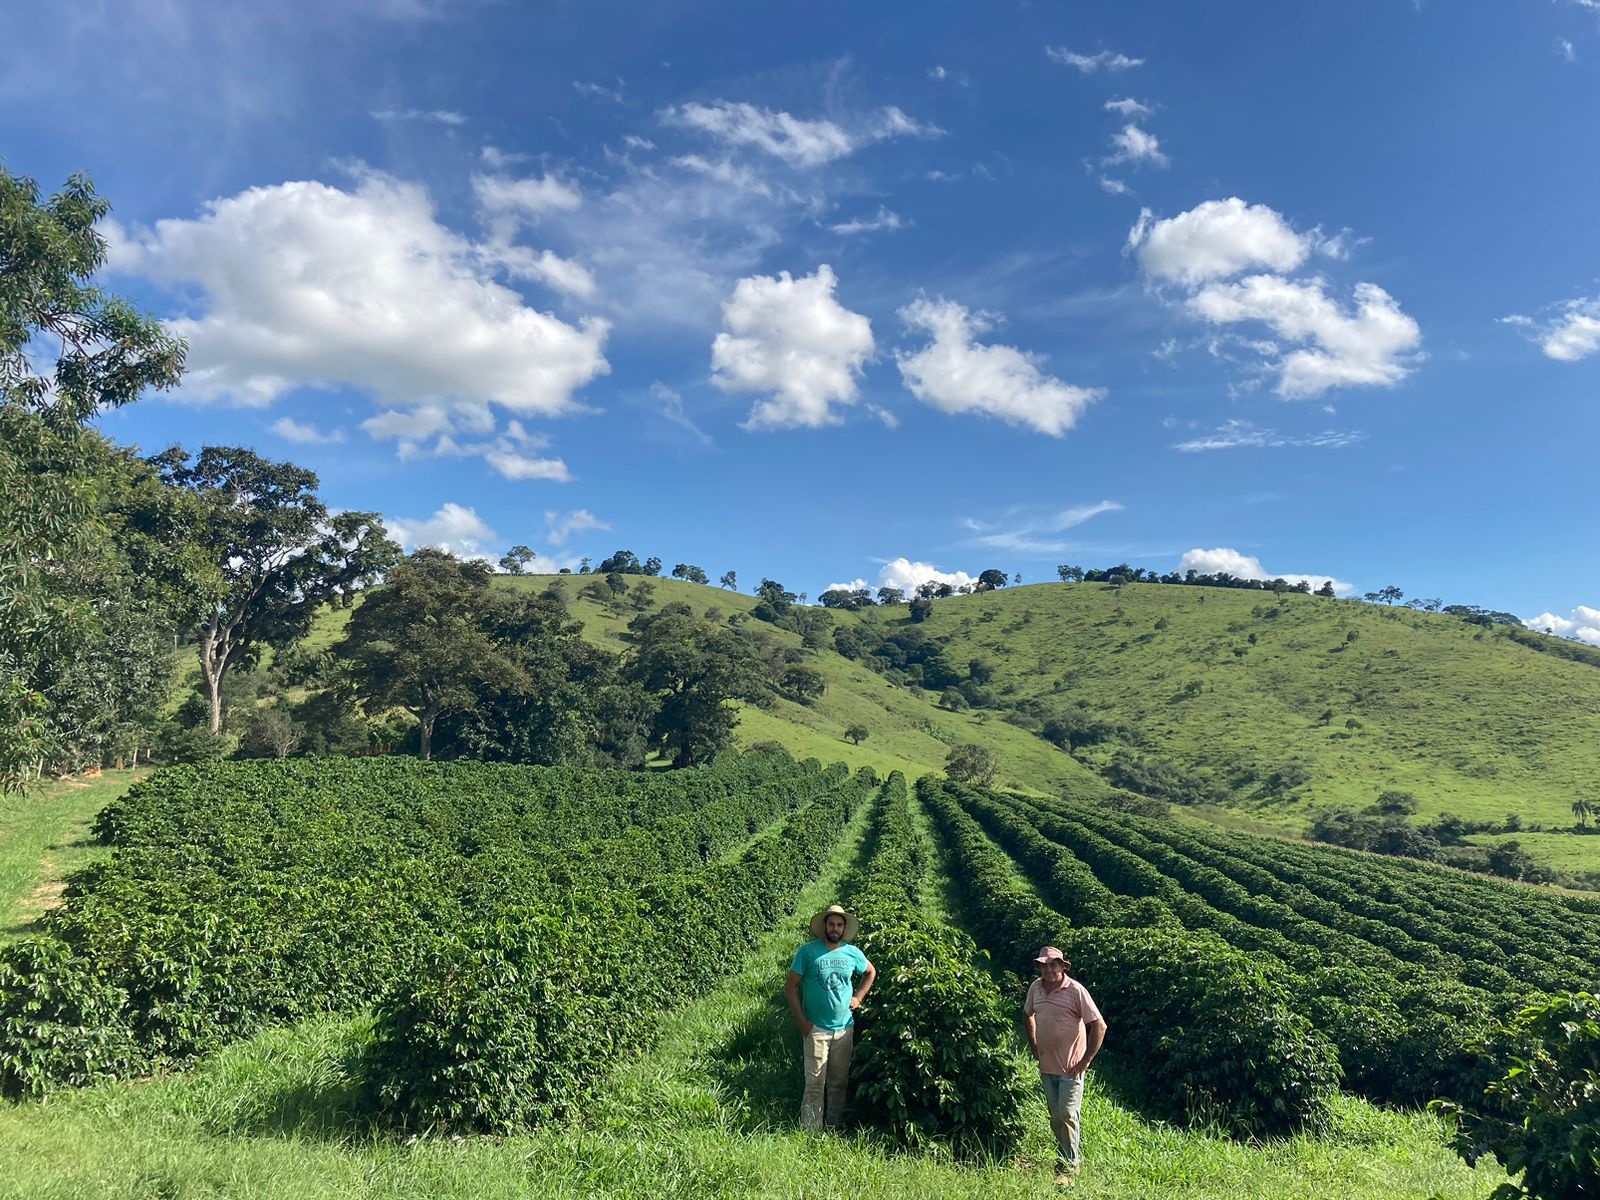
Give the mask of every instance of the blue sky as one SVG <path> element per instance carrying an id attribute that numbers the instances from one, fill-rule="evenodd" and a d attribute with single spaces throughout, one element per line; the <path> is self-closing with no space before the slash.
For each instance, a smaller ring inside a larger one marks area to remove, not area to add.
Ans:
<path id="1" fill-rule="evenodd" d="M 805 591 L 999 567 L 1038 582 L 1064 562 L 1294 573 L 1504 609 L 1600 643 L 1594 451 L 1600 424 L 1600 4 L 1594 0 L 1003 4 L 493 4 L 435 0 L 205 5 L 158 4 L 13 5 L 0 55 L 0 156 L 48 189 L 84 169 L 115 205 L 111 283 L 189 337 L 192 369 L 183 390 L 106 417 L 108 432 L 146 448 L 240 442 L 317 469 L 330 504 L 381 510 L 406 540 L 492 555 L 526 542 L 549 567 L 622 548 Z"/>

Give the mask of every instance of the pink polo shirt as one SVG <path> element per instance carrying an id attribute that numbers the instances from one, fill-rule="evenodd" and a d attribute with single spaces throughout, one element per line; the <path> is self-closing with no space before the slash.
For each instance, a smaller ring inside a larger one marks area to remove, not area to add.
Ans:
<path id="1" fill-rule="evenodd" d="M 1054 1075 L 1074 1075 L 1081 1071 L 1080 1064 L 1086 1049 L 1085 1025 L 1104 1019 L 1087 989 L 1069 976 L 1054 992 L 1046 992 L 1040 979 L 1031 982 L 1024 1004 L 1024 1014 L 1034 1016 L 1039 1054 L 1039 1068 L 1042 1073 Z"/>

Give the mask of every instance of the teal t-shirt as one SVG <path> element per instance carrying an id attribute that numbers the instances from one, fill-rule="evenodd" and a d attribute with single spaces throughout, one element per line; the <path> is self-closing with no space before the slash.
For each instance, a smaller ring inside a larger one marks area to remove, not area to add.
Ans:
<path id="1" fill-rule="evenodd" d="M 830 951 L 826 943 L 820 940 L 812 940 L 797 949 L 789 969 L 801 978 L 801 1007 L 806 1019 L 818 1028 L 829 1031 L 843 1030 L 854 1023 L 850 1007 L 854 975 L 866 972 L 868 961 L 863 953 L 853 945 L 844 944 Z"/>

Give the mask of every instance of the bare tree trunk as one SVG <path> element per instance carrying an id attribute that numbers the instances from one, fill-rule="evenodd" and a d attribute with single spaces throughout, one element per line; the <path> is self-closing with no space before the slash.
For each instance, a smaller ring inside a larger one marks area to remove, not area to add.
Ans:
<path id="1" fill-rule="evenodd" d="M 431 760 L 431 742 L 434 725 L 440 709 L 436 706 L 431 706 L 422 713 L 420 720 L 420 758 L 425 761 Z"/>

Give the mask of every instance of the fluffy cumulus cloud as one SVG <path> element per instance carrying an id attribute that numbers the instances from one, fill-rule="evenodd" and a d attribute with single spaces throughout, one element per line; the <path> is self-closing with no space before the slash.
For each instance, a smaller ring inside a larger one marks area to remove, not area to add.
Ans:
<path id="1" fill-rule="evenodd" d="M 1547 611 L 1535 617 L 1524 618 L 1524 624 L 1530 628 L 1579 641 L 1591 645 L 1600 646 L 1600 609 L 1579 605 L 1573 609 L 1570 617 L 1562 617 Z"/>
<path id="2" fill-rule="evenodd" d="M 1313 249 L 1310 237 L 1296 233 L 1278 213 L 1264 205 L 1249 205 L 1237 197 L 1222 200 L 1204 202 L 1189 211 L 1167 219 L 1155 221 L 1149 209 L 1143 210 L 1127 241 L 1148 277 L 1160 281 L 1192 286 L 1252 269 L 1266 269 L 1281 273 L 1297 269 Z"/>
<path id="3" fill-rule="evenodd" d="M 1183 555 L 1178 566 L 1179 573 L 1193 569 L 1200 574 L 1226 573 L 1242 579 L 1259 580 L 1283 579 L 1290 583 L 1307 582 L 1314 590 L 1331 581 L 1338 596 L 1352 596 L 1356 590 L 1353 584 L 1338 579 L 1329 574 L 1305 572 L 1267 571 L 1258 558 L 1244 554 L 1232 548 L 1221 547 L 1212 549 L 1193 548 Z"/>
<path id="4" fill-rule="evenodd" d="M 1554 316 L 1542 322 L 1519 314 L 1503 318 L 1501 322 L 1522 328 L 1538 342 L 1545 355 L 1558 361 L 1574 362 L 1600 351 L 1600 298 L 1571 300 L 1559 306 Z"/>
<path id="5" fill-rule="evenodd" d="M 1232 283 L 1211 283 L 1189 299 L 1189 309 L 1210 323 L 1263 322 L 1279 339 L 1300 345 L 1273 364 L 1279 375 L 1276 391 L 1289 400 L 1315 397 L 1332 388 L 1347 386 L 1392 386 L 1409 375 L 1411 355 L 1420 343 L 1420 328 L 1381 287 L 1366 282 L 1355 285 L 1353 312 L 1328 296 L 1320 279 L 1298 282 L 1271 275 L 1254 275 Z"/>
<path id="6" fill-rule="evenodd" d="M 993 325 L 990 319 L 953 301 L 920 299 L 900 310 L 900 315 L 910 331 L 929 336 L 929 344 L 914 352 L 898 352 L 895 357 L 906 386 L 919 400 L 948 413 L 978 413 L 1057 437 L 1074 426 L 1087 405 L 1104 394 L 1102 389 L 1073 386 L 1040 371 L 1040 357 L 1010 346 L 978 343 L 974 339 Z"/>
<path id="7" fill-rule="evenodd" d="M 795 167 L 815 167 L 849 155 L 874 142 L 901 137 L 937 137 L 943 133 L 938 127 L 918 122 L 893 105 L 844 125 L 828 119 L 807 119 L 741 102 L 716 101 L 708 103 L 693 102 L 664 110 L 662 120 L 668 124 L 703 133 L 731 147 L 751 147 Z"/>
<path id="8" fill-rule="evenodd" d="M 834 406 L 856 403 L 859 377 L 875 346 L 868 318 L 845 308 L 835 298 L 836 277 L 825 263 L 812 275 L 793 278 L 785 271 L 775 277 L 757 276 L 741 279 L 723 307 L 724 328 L 712 345 L 712 382 L 723 391 L 767 393 L 752 410 L 745 427 L 752 430 L 821 427 L 841 422 Z"/>
<path id="9" fill-rule="evenodd" d="M 610 369 L 602 352 L 609 325 L 598 318 L 571 324 L 529 306 L 518 293 L 494 281 L 481 248 L 438 223 L 424 188 L 367 171 L 350 191 L 318 182 L 288 182 L 211 202 L 196 220 L 163 220 L 150 229 L 113 232 L 114 267 L 194 291 L 200 298 L 198 314 L 170 319 L 167 326 L 191 345 L 184 392 L 195 399 L 266 405 L 295 386 L 345 386 L 366 390 L 395 411 L 412 410 L 424 423 L 459 404 L 498 405 L 514 414 L 548 416 L 582 410 L 574 393 Z"/>
<path id="10" fill-rule="evenodd" d="M 386 518 L 386 530 L 408 551 L 423 547 L 434 547 L 464 558 L 488 558 L 485 546 L 496 541 L 497 535 L 472 508 L 448 501 L 430 519 Z"/>
<path id="11" fill-rule="evenodd" d="M 884 563 L 879 570 L 879 585 L 902 589 L 908 596 L 924 582 L 947 583 L 953 587 L 970 586 L 977 584 L 977 577 L 962 571 L 943 571 L 928 563 L 912 561 L 902 556 Z"/>
<path id="12" fill-rule="evenodd" d="M 582 194 L 576 186 L 549 174 L 538 177 L 516 178 L 501 174 L 475 174 L 472 178 L 474 196 L 481 210 L 493 218 L 534 219 L 553 211 L 568 211 L 578 208 L 582 202 Z"/>
<path id="13" fill-rule="evenodd" d="M 1127 239 L 1148 279 L 1177 285 L 1190 290 L 1184 306 L 1191 315 L 1215 326 L 1264 325 L 1273 337 L 1245 343 L 1259 356 L 1261 369 L 1277 375 L 1275 391 L 1288 400 L 1316 397 L 1337 386 L 1394 386 L 1410 374 L 1421 342 L 1420 327 L 1383 288 L 1371 283 L 1356 283 L 1349 307 L 1328 294 L 1328 283 L 1321 277 L 1287 278 L 1321 247 L 1333 258 L 1348 254 L 1348 230 L 1329 240 L 1318 230 L 1298 234 L 1275 210 L 1234 198 L 1203 203 L 1175 217 L 1158 221 L 1145 209 Z"/>

